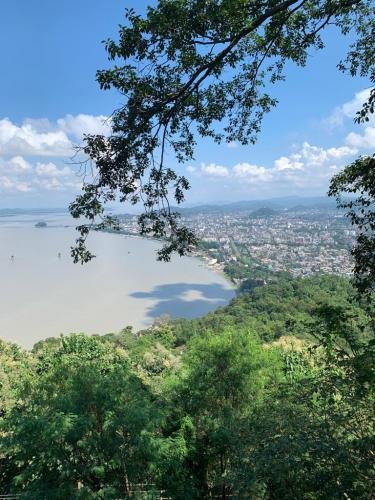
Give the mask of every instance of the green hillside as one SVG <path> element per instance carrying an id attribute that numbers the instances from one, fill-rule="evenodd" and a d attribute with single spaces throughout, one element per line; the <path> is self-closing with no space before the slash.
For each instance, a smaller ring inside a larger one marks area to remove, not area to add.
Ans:
<path id="1" fill-rule="evenodd" d="M 137 333 L 126 327 L 121 333 L 99 337 L 80 334 L 39 342 L 30 353 L 4 342 L 0 342 L 0 494 L 17 494 L 29 499 L 82 498 L 88 499 L 143 498 L 199 499 L 208 498 L 284 499 L 371 498 L 375 482 L 373 466 L 374 428 L 374 343 L 371 309 L 357 302 L 353 288 L 346 279 L 328 276 L 282 282 L 261 287 L 235 298 L 230 304 L 199 319 L 169 321 L 160 317 L 149 329 Z"/>

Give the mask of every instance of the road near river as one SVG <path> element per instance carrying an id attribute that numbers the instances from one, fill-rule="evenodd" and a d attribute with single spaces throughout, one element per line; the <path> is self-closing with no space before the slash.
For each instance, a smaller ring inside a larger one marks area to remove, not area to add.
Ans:
<path id="1" fill-rule="evenodd" d="M 194 318 L 227 303 L 236 293 L 225 278 L 209 269 L 198 258 L 186 257 L 174 257 L 170 263 L 157 262 L 155 252 L 158 247 L 157 242 L 134 237 L 102 233 L 95 233 L 90 236 L 89 246 L 98 257 L 86 265 L 73 264 L 68 251 L 76 236 L 71 222 L 66 216 L 51 215 L 46 216 L 16 216 L 0 218 L 0 338 L 30 347 L 39 340 L 52 336 L 74 332 L 98 333 L 117 332 L 129 324 L 138 329 L 148 326 L 160 315 L 167 314 L 174 318 L 181 317 Z M 34 224 L 41 220 L 47 221 L 47 227 L 36 228 Z"/>

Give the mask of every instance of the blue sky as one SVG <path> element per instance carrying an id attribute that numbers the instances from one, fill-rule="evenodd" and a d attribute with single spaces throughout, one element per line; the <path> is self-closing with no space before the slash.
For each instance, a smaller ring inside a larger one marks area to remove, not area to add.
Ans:
<path id="1" fill-rule="evenodd" d="M 84 132 L 106 131 L 105 117 L 121 104 L 121 97 L 114 92 L 101 92 L 95 80 L 95 71 L 109 65 L 101 40 L 116 36 L 118 24 L 122 22 L 125 7 L 132 7 L 141 12 L 149 2 L 142 0 L 65 0 L 60 2 L 48 0 L 0 0 L 0 50 L 1 62 L 0 95 L 0 208 L 65 206 L 79 190 L 81 181 L 69 163 L 73 144 L 79 143 Z M 302 196 L 325 194 L 331 175 L 360 154 L 370 153 L 375 145 L 375 126 L 373 122 L 363 126 L 353 125 L 353 114 L 366 96 L 369 83 L 366 79 L 351 78 L 338 72 L 335 65 L 345 53 L 347 42 L 333 33 L 327 33 L 327 49 L 311 55 L 307 68 L 288 67 L 287 80 L 274 89 L 280 104 L 265 120 L 261 136 L 256 146 L 216 145 L 207 140 L 199 142 L 194 162 L 179 168 L 191 179 L 192 189 L 187 201 L 194 202 L 263 198 L 298 194 Z"/>

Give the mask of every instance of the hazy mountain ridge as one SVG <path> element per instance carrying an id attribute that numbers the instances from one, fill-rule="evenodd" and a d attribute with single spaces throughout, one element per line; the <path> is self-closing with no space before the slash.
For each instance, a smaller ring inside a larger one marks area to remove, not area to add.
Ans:
<path id="1" fill-rule="evenodd" d="M 297 197 L 292 197 L 276 198 L 257 200 L 246 200 L 223 204 L 208 204 L 187 208 L 179 207 L 175 208 L 183 215 L 192 215 L 200 213 L 230 213 L 242 211 L 245 212 L 247 211 L 252 212 L 259 210 L 265 209 L 277 211 L 278 210 L 298 211 L 306 209 L 336 209 L 336 202 L 328 197 L 319 197 L 303 198 L 295 196 Z"/>
<path id="2" fill-rule="evenodd" d="M 4 208 L 0 210 L 0 217 L 4 217 L 22 215 L 36 215 L 49 214 L 64 213 L 68 213 L 68 210 L 65 208 L 37 208 L 33 209 L 21 208 Z"/>
<path id="3" fill-rule="evenodd" d="M 286 210 L 292 212 L 310 209 L 336 209 L 336 201 L 325 196 L 319 197 L 310 197 L 306 198 L 295 196 L 288 197 L 252 200 L 243 200 L 235 202 L 228 202 L 210 203 L 193 206 L 177 206 L 171 208 L 185 216 L 202 213 L 203 214 L 224 213 L 247 212 L 251 213 L 259 210 L 274 211 L 279 211 Z M 0 210 L 0 217 L 19 215 L 40 215 L 45 214 L 68 213 L 68 208 L 4 208 Z M 124 212 L 118 215 L 124 216 L 127 215 L 134 217 L 135 213 Z M 111 208 L 108 208 L 107 212 L 117 212 Z"/>

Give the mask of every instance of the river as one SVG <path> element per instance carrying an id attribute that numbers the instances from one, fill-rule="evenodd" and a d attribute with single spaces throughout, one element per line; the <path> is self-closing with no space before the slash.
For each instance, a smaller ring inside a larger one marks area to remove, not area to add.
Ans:
<path id="1" fill-rule="evenodd" d="M 155 318 L 165 314 L 173 318 L 184 317 L 193 319 L 227 303 L 235 294 L 234 290 L 225 278 L 209 269 L 198 258 L 174 256 L 170 263 L 156 262 L 157 242 L 140 238 L 121 235 L 95 232 L 89 237 L 89 247 L 98 256 L 86 265 L 73 264 L 68 250 L 76 237 L 72 221 L 64 214 L 47 215 L 18 215 L 0 218 L 0 338 L 18 343 L 28 348 L 41 339 L 73 332 L 98 333 L 118 332 L 127 325 L 131 325 L 137 330 L 151 325 Z M 36 228 L 35 223 L 41 220 L 47 221 L 47 228 Z"/>

